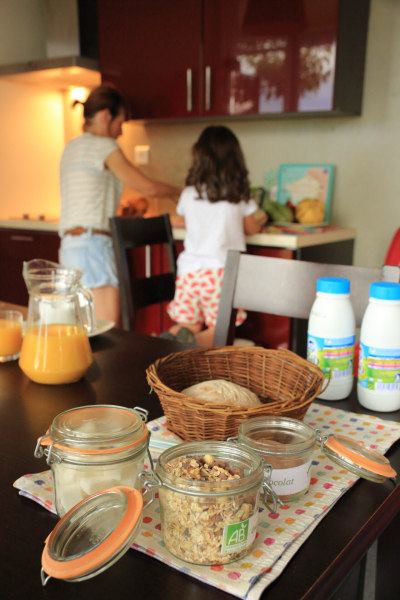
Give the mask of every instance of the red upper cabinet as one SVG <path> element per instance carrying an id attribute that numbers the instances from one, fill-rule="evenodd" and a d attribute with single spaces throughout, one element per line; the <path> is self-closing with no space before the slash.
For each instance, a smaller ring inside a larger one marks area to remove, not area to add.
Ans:
<path id="1" fill-rule="evenodd" d="M 100 63 L 103 81 L 114 82 L 130 101 L 133 119 L 176 118 L 295 114 L 361 114 L 361 110 L 369 4 L 367 0 L 99 0 Z"/>
<path id="2" fill-rule="evenodd" d="M 103 83 L 113 83 L 129 102 L 133 119 L 177 118 L 195 117 L 200 115 L 199 95 L 199 81 L 201 41 L 202 0 L 98 0 L 99 34 L 99 57 Z"/>
<path id="3" fill-rule="evenodd" d="M 277 113 L 291 113 L 317 111 L 331 111 L 334 106 L 335 61 L 338 30 L 339 0 L 211 0 L 204 0 L 204 76 L 205 80 L 204 115 L 255 115 Z"/>

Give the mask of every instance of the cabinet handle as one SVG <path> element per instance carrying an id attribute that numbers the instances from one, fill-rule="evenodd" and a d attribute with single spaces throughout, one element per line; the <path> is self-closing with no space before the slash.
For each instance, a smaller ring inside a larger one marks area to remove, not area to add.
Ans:
<path id="1" fill-rule="evenodd" d="M 151 247 L 150 245 L 146 245 L 145 250 L 145 277 L 150 279 L 151 275 Z"/>
<path id="2" fill-rule="evenodd" d="M 34 237 L 28 236 L 17 235 L 13 235 L 9 237 L 11 241 L 17 241 L 32 242 L 34 241 Z"/>
<path id="3" fill-rule="evenodd" d="M 192 69 L 188 68 L 186 73 L 187 93 L 187 112 L 191 112 L 193 108 L 192 97 Z"/>
<path id="4" fill-rule="evenodd" d="M 208 112 L 209 111 L 211 107 L 211 67 L 207 66 L 205 70 L 205 108 Z"/>

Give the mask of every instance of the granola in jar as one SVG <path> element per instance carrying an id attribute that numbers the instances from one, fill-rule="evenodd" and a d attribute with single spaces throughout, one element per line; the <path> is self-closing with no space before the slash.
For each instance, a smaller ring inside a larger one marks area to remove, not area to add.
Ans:
<path id="1" fill-rule="evenodd" d="M 164 453 L 159 459 L 156 472 L 162 482 L 159 490 L 162 530 L 167 549 L 177 557 L 191 563 L 207 565 L 226 564 L 244 556 L 249 552 L 254 540 L 258 517 L 259 496 L 263 479 L 263 463 L 253 451 L 236 446 L 232 451 L 232 445 L 224 442 L 195 442 L 180 445 Z"/>
<path id="2" fill-rule="evenodd" d="M 287 417 L 267 416 L 250 419 L 240 425 L 238 433 L 238 443 L 254 450 L 264 459 L 266 465 L 272 465 L 272 473 L 270 479 L 270 485 L 281 501 L 285 502 L 299 499 L 307 492 L 310 484 L 311 470 L 311 459 L 316 441 L 315 431 L 308 425 L 300 421 Z"/>

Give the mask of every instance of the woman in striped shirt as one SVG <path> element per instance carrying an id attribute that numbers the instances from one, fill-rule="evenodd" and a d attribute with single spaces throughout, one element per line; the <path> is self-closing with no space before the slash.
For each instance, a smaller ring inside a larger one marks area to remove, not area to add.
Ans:
<path id="1" fill-rule="evenodd" d="M 61 265 L 81 268 L 83 272 L 82 284 L 91 289 L 95 299 L 96 317 L 100 319 L 113 320 L 118 327 L 120 323 L 120 305 L 116 264 L 110 232 L 109 219 L 115 215 L 118 209 L 124 184 L 147 197 L 160 197 L 179 198 L 180 188 L 150 179 L 133 166 L 115 141 L 122 133 L 122 125 L 128 118 L 127 104 L 122 96 L 113 88 L 101 85 L 92 91 L 84 103 L 84 133 L 67 143 L 62 156 L 60 166 L 61 210 L 59 225 L 59 233 L 61 240 L 59 258 Z"/>

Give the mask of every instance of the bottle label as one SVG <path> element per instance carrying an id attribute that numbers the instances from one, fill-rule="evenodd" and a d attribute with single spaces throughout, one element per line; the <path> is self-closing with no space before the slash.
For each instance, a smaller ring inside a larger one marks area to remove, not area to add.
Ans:
<path id="1" fill-rule="evenodd" d="M 255 539 L 258 520 L 258 509 L 257 512 L 250 518 L 242 522 L 229 524 L 224 527 L 223 534 L 223 539 L 221 551 L 221 555 L 227 555 L 243 551 L 251 545 Z"/>
<path id="2" fill-rule="evenodd" d="M 271 486 L 278 496 L 283 495 L 295 494 L 307 488 L 310 484 L 311 470 L 311 457 L 308 462 L 298 466 L 284 469 L 273 469 L 270 480 Z M 290 460 L 288 457 L 282 460 Z"/>
<path id="3" fill-rule="evenodd" d="M 358 377 L 358 381 L 361 386 L 367 389 L 382 391 L 398 391 L 400 388 L 400 348 L 396 349 L 385 349 L 373 347 L 360 343 Z"/>
<path id="4" fill-rule="evenodd" d="M 355 335 L 341 338 L 324 338 L 308 335 L 307 354 L 307 360 L 318 366 L 324 373 L 327 379 L 330 373 L 332 380 L 339 380 L 342 378 L 354 375 L 353 374 Z"/>

